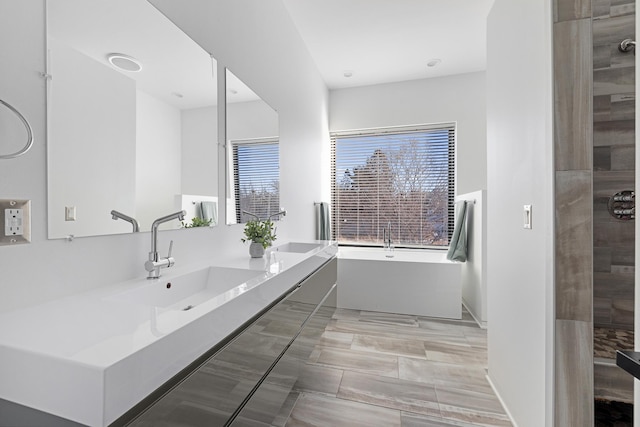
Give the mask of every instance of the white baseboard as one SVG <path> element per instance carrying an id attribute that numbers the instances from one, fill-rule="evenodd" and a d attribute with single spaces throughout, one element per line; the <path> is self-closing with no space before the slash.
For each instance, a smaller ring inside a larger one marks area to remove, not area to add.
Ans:
<path id="1" fill-rule="evenodd" d="M 515 421 L 508 408 L 502 398 L 500 394 L 497 390 L 492 381 L 489 375 L 487 373 L 486 378 L 490 385 L 494 393 L 498 399 L 506 414 L 509 419 L 513 425 L 513 427 L 518 427 L 518 425 Z"/>
<path id="2" fill-rule="evenodd" d="M 474 312 L 469 307 L 467 303 L 462 298 L 462 304 L 471 315 L 477 324 L 481 329 L 487 329 L 487 322 L 480 321 Z"/>

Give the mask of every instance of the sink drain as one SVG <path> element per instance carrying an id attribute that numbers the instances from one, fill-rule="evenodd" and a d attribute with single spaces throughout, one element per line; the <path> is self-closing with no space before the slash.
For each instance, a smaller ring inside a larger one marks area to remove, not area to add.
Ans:
<path id="1" fill-rule="evenodd" d="M 195 307 L 194 305 L 189 305 L 185 307 L 181 310 L 183 311 L 187 311 Z"/>

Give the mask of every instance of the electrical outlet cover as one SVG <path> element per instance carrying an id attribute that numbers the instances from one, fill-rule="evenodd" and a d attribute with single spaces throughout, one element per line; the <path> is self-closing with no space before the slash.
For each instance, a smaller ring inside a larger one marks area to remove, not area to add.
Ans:
<path id="1" fill-rule="evenodd" d="M 31 239 L 30 218 L 30 200 L 0 199 L 0 245 L 9 245 L 30 243 Z"/>

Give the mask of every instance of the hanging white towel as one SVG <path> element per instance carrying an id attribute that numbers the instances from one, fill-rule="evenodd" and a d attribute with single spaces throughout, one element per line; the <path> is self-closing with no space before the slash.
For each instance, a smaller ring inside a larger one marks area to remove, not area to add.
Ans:
<path id="1" fill-rule="evenodd" d="M 456 202 L 456 215 L 453 235 L 450 241 L 449 249 L 447 255 L 448 260 L 463 262 L 467 261 L 467 248 L 466 227 L 467 201 L 462 201 Z"/>

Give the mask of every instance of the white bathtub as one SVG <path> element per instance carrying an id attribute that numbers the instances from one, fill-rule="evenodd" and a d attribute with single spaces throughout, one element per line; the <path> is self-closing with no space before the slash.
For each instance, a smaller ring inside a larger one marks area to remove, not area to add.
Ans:
<path id="1" fill-rule="evenodd" d="M 391 251 L 375 248 L 363 248 L 341 247 L 338 253 L 338 307 L 353 309 L 456 319 L 461 319 L 462 290 L 460 270 L 462 265 L 446 260 L 446 251 L 424 250 L 408 250 L 398 249 Z"/>

